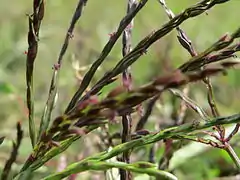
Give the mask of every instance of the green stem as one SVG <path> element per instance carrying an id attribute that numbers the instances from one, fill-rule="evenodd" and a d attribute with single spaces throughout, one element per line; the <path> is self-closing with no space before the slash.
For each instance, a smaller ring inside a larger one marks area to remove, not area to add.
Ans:
<path id="1" fill-rule="evenodd" d="M 225 150 L 229 155 L 237 167 L 240 172 L 240 159 L 239 158 L 232 147 L 227 141 L 225 144 Z"/>
<path id="2" fill-rule="evenodd" d="M 163 180 L 177 180 L 177 177 L 165 171 L 159 170 L 154 166 L 156 165 L 146 162 L 138 162 L 130 164 L 125 163 L 121 162 L 102 162 L 95 160 L 84 161 L 86 162 L 75 163 L 73 164 L 68 167 L 63 171 L 58 173 L 56 173 L 45 178 L 43 179 L 46 180 L 59 180 L 64 178 L 72 174 L 83 172 L 88 170 L 103 171 L 113 168 L 120 168 L 125 170 L 134 172 L 138 173 L 147 174 L 150 176 L 153 176 Z"/>

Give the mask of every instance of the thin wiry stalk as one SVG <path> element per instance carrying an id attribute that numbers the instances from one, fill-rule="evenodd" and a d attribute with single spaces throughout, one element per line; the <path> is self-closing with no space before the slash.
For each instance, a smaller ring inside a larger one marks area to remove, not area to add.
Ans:
<path id="1" fill-rule="evenodd" d="M 180 90 L 176 89 L 170 89 L 171 92 L 176 96 L 182 99 L 187 105 L 189 107 L 195 111 L 201 118 L 202 119 L 206 120 L 210 118 L 209 117 L 203 109 L 192 100 L 188 97 L 183 94 Z"/>
<path id="2" fill-rule="evenodd" d="M 90 96 L 99 92 L 103 87 L 111 82 L 112 82 L 114 77 L 121 73 L 137 60 L 138 58 L 144 54 L 151 45 L 164 36 L 170 32 L 186 20 L 192 17 L 198 16 L 207 10 L 218 4 L 220 4 L 228 1 L 216 0 L 205 0 L 193 6 L 188 8 L 184 11 L 183 12 L 176 16 L 158 30 L 153 32 L 146 37 L 141 41 L 138 44 L 132 51 L 121 60 L 119 62 L 113 69 L 105 74 L 93 87 L 90 91 L 79 100 L 78 104 L 83 102 L 85 100 Z M 215 47 L 215 45 L 212 46 L 219 50 L 221 46 Z M 232 35 L 237 38 L 238 34 L 236 33 Z M 181 67 L 181 70 L 185 68 L 187 67 Z M 212 52 L 212 48 L 211 47 L 210 52 Z M 70 111 L 74 111 L 74 107 L 73 109 Z M 205 57 L 204 55 L 201 56 Z M 230 41 L 229 44 L 231 43 Z"/>
<path id="3" fill-rule="evenodd" d="M 134 17 L 132 20 L 125 30 L 124 30 L 122 38 L 122 53 L 123 57 L 130 53 L 132 45 L 132 30 L 134 23 Z M 132 119 L 131 114 L 127 114 L 122 116 L 122 129 L 123 127 L 122 134 L 122 143 L 124 143 L 131 140 L 131 135 Z M 128 91 L 132 89 L 132 76 L 130 71 L 130 67 L 128 67 L 122 74 L 122 79 L 123 85 Z M 128 180 L 132 179 L 130 171 L 127 171 L 123 169 L 120 169 L 120 179 L 123 180 Z M 134 0 L 128 0 L 127 7 L 127 14 L 131 13 L 136 7 L 137 6 L 137 2 Z M 130 153 L 130 151 L 125 151 L 127 152 L 123 152 L 122 158 L 122 162 L 129 163 Z"/>
<path id="4" fill-rule="evenodd" d="M 69 113 L 72 109 L 72 108 L 78 104 L 78 101 L 82 94 L 86 89 L 90 83 L 95 73 L 100 66 L 109 54 L 111 51 L 116 42 L 126 28 L 132 20 L 137 14 L 145 5 L 148 1 L 149 0 L 143 0 L 139 2 L 137 7 L 130 13 L 129 13 L 122 19 L 116 32 L 114 32 L 105 46 L 102 51 L 99 58 L 93 63 L 89 70 L 85 75 L 78 90 L 77 91 L 74 95 L 65 111 L 65 113 Z"/>
<path id="5" fill-rule="evenodd" d="M 207 95 L 208 93 L 207 97 L 208 95 L 208 103 L 212 112 L 212 114 L 214 117 L 218 117 L 219 116 L 219 112 L 217 106 L 215 102 L 214 94 L 212 85 L 209 78 L 206 77 L 203 81 L 205 84 L 207 88 L 208 92 Z"/>
<path id="6" fill-rule="evenodd" d="M 11 168 L 14 162 L 16 161 L 20 145 L 21 145 L 22 140 L 23 136 L 23 132 L 20 122 L 18 122 L 17 125 L 16 130 L 17 128 L 17 135 L 16 142 L 13 142 L 13 145 L 11 154 L 4 167 L 2 171 L 1 179 L 3 180 L 7 180 L 8 179 L 10 174 Z"/>
<path id="7" fill-rule="evenodd" d="M 158 165 L 158 169 L 165 170 L 163 169 L 168 169 L 170 162 L 171 159 L 174 153 L 174 151 L 176 151 L 175 147 L 174 149 L 173 146 L 173 139 L 171 138 L 169 139 L 165 139 L 164 142 L 164 153 L 160 159 L 159 158 Z"/>
<path id="8" fill-rule="evenodd" d="M 233 148 L 230 144 L 229 141 L 231 139 L 227 138 L 225 140 L 225 128 L 223 126 L 219 125 L 220 126 L 216 126 L 216 130 L 217 130 L 220 137 L 221 137 L 220 140 L 224 146 L 224 150 L 226 151 L 233 161 L 239 170 L 240 170 L 240 160 Z M 206 83 L 208 88 L 209 88 L 208 101 L 211 107 L 213 116 L 215 117 L 219 117 L 220 115 L 218 110 L 215 104 L 213 97 L 213 92 L 212 87 L 210 83 Z M 238 130 L 238 125 L 236 125 L 236 129 L 235 128 L 232 133 L 236 132 L 234 131 L 237 130 Z"/>
<path id="9" fill-rule="evenodd" d="M 187 107 L 184 101 L 182 100 L 180 104 L 179 111 L 178 109 L 177 115 L 178 113 L 177 120 L 176 124 L 182 124 L 184 123 L 184 119 L 186 114 Z M 189 94 L 189 86 L 187 86 L 183 88 L 183 92 L 182 90 L 184 96 L 188 96 Z"/>
<path id="10" fill-rule="evenodd" d="M 143 129 L 147 121 L 151 114 L 155 104 L 159 97 L 160 96 L 156 96 L 151 99 L 149 101 L 147 105 L 146 110 L 144 114 L 139 121 L 136 127 L 135 131 L 139 131 L 139 130 Z"/>
<path id="11" fill-rule="evenodd" d="M 44 2 L 43 0 L 34 0 L 33 3 L 33 14 L 28 16 L 29 21 L 28 38 L 28 48 L 26 64 L 26 75 L 27 95 L 27 106 L 28 110 L 29 128 L 29 132 L 32 146 L 33 148 L 36 142 L 36 130 L 34 118 L 34 105 L 33 84 L 33 78 L 34 62 L 36 58 L 38 50 L 39 31 L 42 20 L 44 16 L 45 7 Z"/>
<path id="12" fill-rule="evenodd" d="M 123 127 L 122 134 L 122 143 L 123 143 L 127 142 L 131 140 L 131 127 L 132 119 L 130 114 L 128 115 L 124 115 L 122 118 L 122 129 Z M 121 180 L 128 180 L 132 179 L 131 176 L 131 175 L 130 171 L 127 171 L 123 169 L 119 169 Z M 123 152 L 123 153 L 121 161 L 127 163 L 131 162 L 130 161 L 130 155 L 131 151 L 127 151 Z"/>
<path id="13" fill-rule="evenodd" d="M 57 62 L 58 63 L 54 65 L 53 69 L 53 73 L 50 87 L 48 97 L 41 120 L 40 125 L 38 136 L 38 140 L 39 139 L 41 135 L 48 127 L 50 122 L 52 111 L 54 107 L 54 103 L 56 102 L 57 98 L 57 84 L 58 76 L 62 63 L 63 57 L 68 47 L 69 41 L 72 38 L 75 25 L 80 18 L 82 14 L 84 7 L 87 3 L 87 0 L 79 0 L 79 1 L 74 14 L 73 15 L 72 20 L 69 27 L 65 37 L 65 39 L 60 52 Z"/>
<path id="14" fill-rule="evenodd" d="M 225 150 L 229 155 L 234 162 L 238 169 L 239 172 L 240 168 L 240 160 L 238 156 L 232 147 L 228 142 L 226 142 L 224 143 L 225 147 L 224 145 L 225 149 L 224 147 Z"/>
<path id="15" fill-rule="evenodd" d="M 240 125 L 238 122 L 235 127 L 226 139 L 227 142 L 229 142 L 235 134 L 239 131 Z"/>
<path id="16" fill-rule="evenodd" d="M 182 125 L 174 127 L 169 128 L 161 131 L 155 134 L 148 135 L 138 139 L 122 144 L 116 146 L 110 151 L 106 151 L 101 153 L 94 156 L 89 157 L 79 162 L 73 164 L 67 167 L 64 171 L 54 175 L 47 177 L 51 180 L 55 180 L 54 177 L 57 179 L 65 177 L 70 174 L 69 173 L 73 172 L 75 173 L 84 171 L 82 170 L 95 169 L 101 169 L 100 166 L 94 166 L 94 163 L 103 165 L 106 163 L 105 161 L 125 151 L 130 149 L 139 147 L 159 141 L 164 139 L 168 139 L 172 137 L 180 136 L 185 135 L 190 132 L 198 131 L 218 125 L 230 124 L 239 122 L 240 120 L 240 114 L 230 116 L 226 117 L 221 117 L 208 121 L 202 121 L 197 124 L 195 123 L 189 123 Z M 84 165 L 89 165 L 90 167 L 91 168 L 83 169 Z M 114 165 L 110 168 L 115 167 Z M 50 178 L 53 177 L 53 179 Z"/>

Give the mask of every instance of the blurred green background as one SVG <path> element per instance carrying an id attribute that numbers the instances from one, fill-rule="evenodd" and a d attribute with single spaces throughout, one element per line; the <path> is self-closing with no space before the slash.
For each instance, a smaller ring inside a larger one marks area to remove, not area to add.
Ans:
<path id="1" fill-rule="evenodd" d="M 25 99 L 26 88 L 25 77 L 25 67 L 27 44 L 28 20 L 26 14 L 32 14 L 32 2 L 28 0 L 0 0 L 0 125 L 0 136 L 6 136 L 6 140 L 0 148 L 0 166 L 1 168 L 9 155 L 11 145 L 11 141 L 15 136 L 15 126 L 17 121 L 21 121 L 24 127 L 25 133 L 24 141 L 20 149 L 20 154 L 17 162 L 13 168 L 17 170 L 31 151 L 30 141 L 28 137 L 28 132 Z M 61 114 L 78 86 L 82 76 L 93 61 L 97 58 L 108 39 L 110 33 L 115 31 L 121 19 L 126 13 L 126 0 L 89 0 L 82 17 L 75 28 L 74 36 L 69 45 L 68 51 L 64 57 L 59 83 L 59 98 L 53 116 Z M 47 0 L 45 13 L 40 32 L 39 50 L 35 65 L 34 80 L 35 116 L 38 125 L 48 95 L 48 91 L 52 74 L 52 66 L 56 61 L 76 5 L 78 0 Z M 188 20 L 181 25 L 199 53 L 205 49 L 227 32 L 232 32 L 239 27 L 239 14 L 240 0 L 232 0 L 222 5 L 218 5 L 207 12 L 195 18 Z M 226 154 L 220 150 L 192 143 L 183 148 L 184 151 L 175 156 L 172 163 L 176 163 L 175 173 L 181 179 L 213 179 L 219 176 L 229 176 L 236 173 L 232 162 Z M 156 76 L 165 73 L 170 68 L 176 68 L 191 57 L 179 44 L 176 37 L 176 31 L 173 31 L 152 46 L 146 55 L 142 56 L 132 67 L 132 71 L 135 87 L 145 84 Z M 223 116 L 239 112 L 239 85 L 240 71 L 231 69 L 226 77 L 216 77 L 212 79 L 217 104 Z M 159 29 L 168 19 L 163 9 L 157 1 L 151 0 L 136 17 L 133 32 L 133 47 L 144 37 L 154 29 Z M 77 142 L 59 158 L 59 156 L 39 170 L 34 178 L 37 179 L 56 170 L 60 160 L 67 158 L 68 163 L 98 151 L 93 144 L 99 141 L 97 132 Z M 159 103 L 159 108 L 156 108 L 148 126 L 149 130 L 154 130 L 155 123 L 163 119 L 170 119 L 173 108 L 168 94 L 164 101 Z M 94 78 L 93 83 L 121 59 L 121 39 L 117 44 Z M 190 96 L 208 112 L 209 108 L 207 103 L 206 88 L 201 82 L 190 86 Z M 169 8 L 176 14 L 197 2 L 197 0 L 166 0 Z M 148 148 L 137 150 L 133 159 L 147 160 Z M 102 178 L 102 173 L 84 173 L 79 175 L 79 179 L 87 179 Z M 163 146 L 159 145 L 156 159 L 160 158 Z M 119 131 L 120 125 L 111 126 L 111 132 Z M 239 146 L 236 142 L 234 148 L 239 152 Z M 190 111 L 189 117 L 198 117 Z M 104 90 L 108 91 L 113 86 L 109 86 Z M 190 159 L 183 154 L 191 154 Z M 145 176 L 138 176 L 139 179 L 145 179 Z M 93 143 L 90 138 L 96 139 Z M 141 158 L 144 154 L 145 159 Z"/>

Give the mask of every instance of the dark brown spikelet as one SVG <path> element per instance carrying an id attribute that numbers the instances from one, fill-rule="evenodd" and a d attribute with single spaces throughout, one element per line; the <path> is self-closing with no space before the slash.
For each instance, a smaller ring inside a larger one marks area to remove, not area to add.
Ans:
<path id="1" fill-rule="evenodd" d="M 175 71 L 171 74 L 170 75 L 166 75 L 155 80 L 153 83 L 154 86 L 164 86 L 166 88 L 171 88 L 185 84 L 188 80 L 188 77 L 184 75 L 181 71 L 182 70 L 177 70 Z"/>
<path id="2" fill-rule="evenodd" d="M 207 68 L 202 71 L 190 72 L 185 74 L 190 78 L 188 79 L 192 82 L 200 80 L 205 78 L 205 77 L 214 75 L 220 72 L 223 72 L 223 68 L 221 67 L 210 67 L 212 68 Z"/>
<path id="3" fill-rule="evenodd" d="M 52 127 L 56 127 L 64 121 L 64 117 L 62 116 L 60 116 L 56 118 L 55 119 L 53 123 Z"/>
<path id="4" fill-rule="evenodd" d="M 100 101 L 98 101 L 98 97 L 96 95 L 92 95 L 94 96 L 91 96 L 87 99 L 79 104 L 78 106 L 78 110 L 81 110 L 86 108 L 87 106 L 96 104 Z"/>
<path id="5" fill-rule="evenodd" d="M 231 67 L 235 67 L 239 66 L 240 62 L 239 61 L 235 61 L 233 60 L 231 61 L 226 61 L 221 63 L 222 66 L 227 68 Z"/>
<path id="6" fill-rule="evenodd" d="M 110 92 L 107 96 L 107 98 L 112 98 L 117 96 L 125 92 L 127 92 L 126 88 L 123 86 L 119 86 L 117 87 Z"/>

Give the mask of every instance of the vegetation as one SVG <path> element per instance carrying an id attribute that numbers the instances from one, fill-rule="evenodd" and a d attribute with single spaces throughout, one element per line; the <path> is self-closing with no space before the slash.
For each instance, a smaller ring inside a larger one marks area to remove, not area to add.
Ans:
<path id="1" fill-rule="evenodd" d="M 88 0 L 66 1 L 29 0 L 1 2 L 0 13 L 1 32 L 0 65 L 1 80 L 0 78 L 1 109 L 0 114 L 2 123 L 0 136 L 1 180 L 13 179 L 17 180 L 34 179 L 56 180 L 66 178 L 70 180 L 79 179 L 119 179 L 123 180 L 140 179 L 221 179 L 236 178 L 240 170 L 240 165 L 238 145 L 240 120 L 238 96 L 239 96 L 238 70 L 239 62 L 237 55 L 239 48 L 240 28 L 236 20 L 239 2 L 232 0 L 208 0 L 196 1 L 184 0 L 177 2 L 173 0 L 158 0 L 94 1 Z M 227 30 L 231 33 L 224 34 Z"/>

